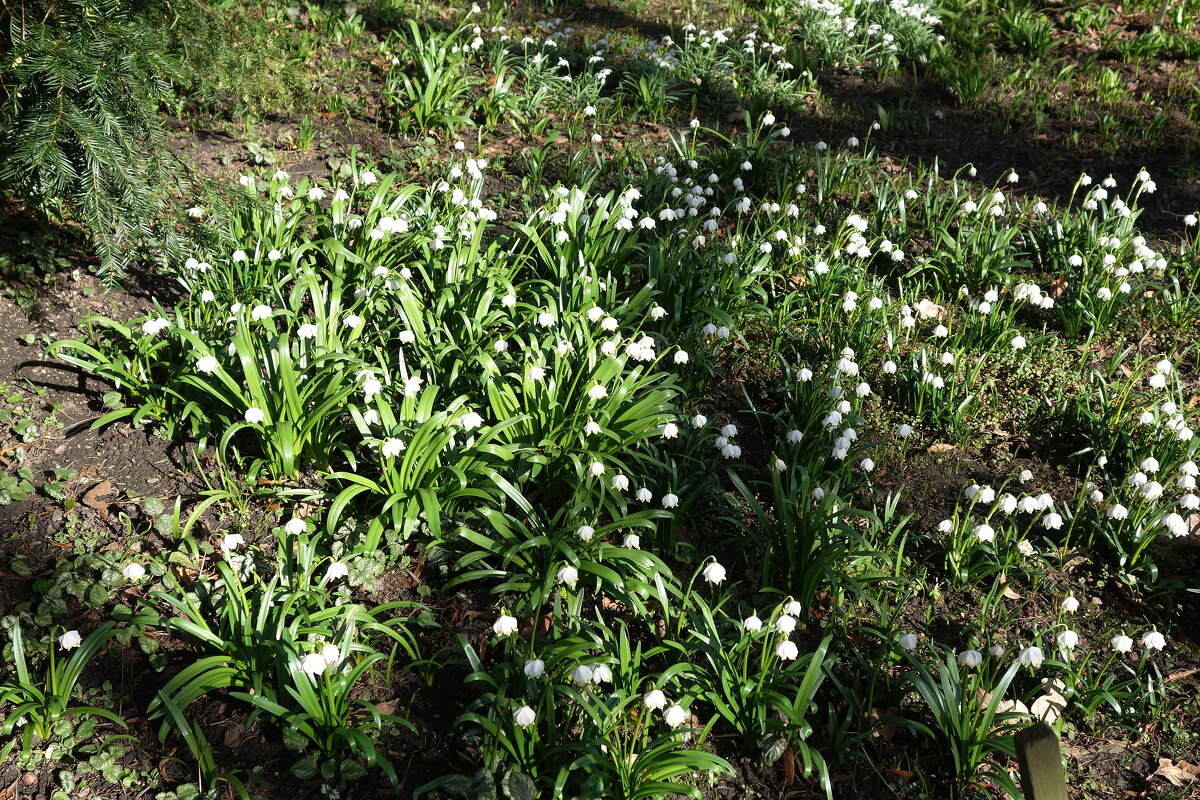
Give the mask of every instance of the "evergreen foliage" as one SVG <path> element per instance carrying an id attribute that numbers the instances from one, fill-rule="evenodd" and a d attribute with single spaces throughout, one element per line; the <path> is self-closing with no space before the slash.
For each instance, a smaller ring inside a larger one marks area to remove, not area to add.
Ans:
<path id="1" fill-rule="evenodd" d="M 163 205 L 163 182 L 174 173 L 174 162 L 164 143 L 164 132 L 156 112 L 160 103 L 170 98 L 178 67 L 164 50 L 163 38 L 154 25 L 170 9 L 157 0 L 13 0 L 2 44 L 9 54 L 1 69 L 5 94 L 0 111 L 0 178 L 6 191 L 19 196 L 48 217 L 60 218 L 68 214 L 87 225 L 101 259 L 100 273 L 110 280 L 121 277 L 137 247 L 166 238 L 155 226 Z"/>

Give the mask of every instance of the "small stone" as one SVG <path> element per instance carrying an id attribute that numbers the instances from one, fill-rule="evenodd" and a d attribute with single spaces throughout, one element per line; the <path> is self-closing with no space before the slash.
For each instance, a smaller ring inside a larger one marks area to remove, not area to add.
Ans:
<path id="1" fill-rule="evenodd" d="M 38 781 L 37 774 L 31 771 L 29 772 L 25 772 L 21 777 L 21 783 L 25 786 L 34 786 Z"/>

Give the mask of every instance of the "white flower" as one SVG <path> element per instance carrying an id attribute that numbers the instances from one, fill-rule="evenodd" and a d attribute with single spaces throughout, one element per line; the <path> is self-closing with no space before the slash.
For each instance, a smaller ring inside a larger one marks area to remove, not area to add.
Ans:
<path id="1" fill-rule="evenodd" d="M 1123 520 L 1127 518 L 1129 513 L 1127 508 L 1118 502 L 1108 509 L 1107 515 L 1110 519 L 1119 520 Z"/>
<path id="2" fill-rule="evenodd" d="M 689 360 L 689 355 L 687 351 L 683 350 L 679 350 L 674 353 L 673 359 L 675 363 L 680 364 L 687 363 Z"/>
<path id="3" fill-rule="evenodd" d="M 1041 521 L 1042 527 L 1053 530 L 1061 529 L 1063 525 L 1063 518 L 1058 514 L 1053 512 L 1044 516 Z"/>
<path id="4" fill-rule="evenodd" d="M 1166 641 L 1164 635 L 1156 631 L 1149 631 L 1144 633 L 1141 640 L 1143 647 L 1148 650 L 1152 649 L 1161 650 L 1165 647 Z"/>
<path id="5" fill-rule="evenodd" d="M 536 720 L 536 712 L 529 705 L 523 705 L 513 713 L 513 719 L 516 724 L 523 728 L 531 726 Z"/>
<path id="6" fill-rule="evenodd" d="M 143 334 L 149 336 L 154 336 L 166 329 L 170 327 L 170 322 L 164 318 L 147 319 L 141 327 Z"/>
<path id="7" fill-rule="evenodd" d="M 980 651 L 967 649 L 958 653 L 957 658 L 957 662 L 961 665 L 969 667 L 978 667 L 982 662 L 983 656 Z"/>
<path id="8" fill-rule="evenodd" d="M 665 694 L 660 689 L 654 689 L 644 695 L 643 701 L 645 706 L 649 709 L 654 710 L 660 709 L 666 706 L 667 702 Z"/>
<path id="9" fill-rule="evenodd" d="M 988 648 L 989 655 L 997 658 L 1001 656 L 1005 653 L 1005 648 L 1001 645 L 994 645 Z"/>
<path id="10" fill-rule="evenodd" d="M 289 534 L 294 536 L 305 532 L 306 528 L 306 525 L 303 519 L 293 516 L 284 526 L 285 531 Z"/>
<path id="11" fill-rule="evenodd" d="M 913 432 L 912 427 L 907 424 L 901 424 L 897 429 L 897 434 L 902 438 L 907 438 L 911 436 Z"/>
<path id="12" fill-rule="evenodd" d="M 594 674 L 590 666 L 580 664 L 571 671 L 571 678 L 574 683 L 581 684 L 585 684 L 591 682 Z"/>
<path id="13" fill-rule="evenodd" d="M 1031 646 L 1021 650 L 1018 656 L 1018 660 L 1022 665 L 1035 668 L 1041 665 L 1044 659 L 1043 653 L 1039 647 L 1035 646 Z"/>
<path id="14" fill-rule="evenodd" d="M 779 472 L 787 471 L 787 463 L 782 459 L 776 458 L 772 464 L 773 469 Z"/>
<path id="15" fill-rule="evenodd" d="M 1033 478 L 1033 473 L 1028 469 L 1023 469 L 1020 473 L 1018 478 L 1021 483 L 1025 483 Z"/>
<path id="16" fill-rule="evenodd" d="M 1129 652 L 1131 649 L 1134 641 L 1129 637 L 1122 635 L 1117 635 L 1112 638 L 1111 645 L 1116 652 Z"/>
<path id="17" fill-rule="evenodd" d="M 611 670 L 607 664 L 600 663 L 591 665 L 592 675 L 592 681 L 596 683 L 612 683 L 612 674 Z"/>
<path id="18" fill-rule="evenodd" d="M 788 615 L 780 615 L 775 622 L 775 628 L 777 632 L 787 635 L 794 631 L 797 625 L 796 619 Z"/>
<path id="19" fill-rule="evenodd" d="M 540 659 L 532 659 L 525 662 L 523 669 L 525 676 L 532 678 L 537 678 L 542 676 L 545 671 L 545 662 Z"/>
<path id="20" fill-rule="evenodd" d="M 472 430 L 481 426 L 483 422 L 481 415 L 476 412 L 471 411 L 463 415 L 459 422 L 465 430 Z"/>
<path id="21" fill-rule="evenodd" d="M 752 615 L 743 620 L 743 628 L 748 631 L 755 632 L 761 630 L 763 622 L 757 615 Z"/>
<path id="22" fill-rule="evenodd" d="M 247 409 L 244 415 L 245 421 L 250 424 L 260 424 L 266 419 L 263 410 L 253 407 Z"/>
<path id="23" fill-rule="evenodd" d="M 706 565 L 702 572 L 703 577 L 708 581 L 714 584 L 720 584 L 726 577 L 726 572 L 725 567 L 714 561 Z"/>
<path id="24" fill-rule="evenodd" d="M 228 553 L 245 544 L 244 536 L 234 533 L 223 537 L 220 545 L 221 551 Z"/>
<path id="25" fill-rule="evenodd" d="M 574 590 L 575 584 L 580 578 L 580 571 L 576 570 L 575 567 L 565 563 L 562 567 L 559 567 L 558 574 L 554 577 L 558 578 L 559 583 L 564 583 Z"/>
<path id="26" fill-rule="evenodd" d="M 196 370 L 202 373 L 210 374 L 216 371 L 219 367 L 218 360 L 213 356 L 209 355 L 201 358 L 196 362 Z"/>
<path id="27" fill-rule="evenodd" d="M 608 394 L 606 387 L 601 384 L 594 384 L 588 391 L 588 397 L 594 401 L 605 398 Z"/>
<path id="28" fill-rule="evenodd" d="M 777 644 L 775 651 L 778 658 L 782 660 L 795 660 L 798 656 L 798 648 L 796 644 L 789 640 L 783 640 Z"/>
<path id="29" fill-rule="evenodd" d="M 678 496 L 673 493 L 668 493 L 663 496 L 661 501 L 664 508 L 674 508 L 678 506 L 679 499 Z"/>
<path id="30" fill-rule="evenodd" d="M 612 488 L 617 491 L 624 491 L 628 489 L 630 484 L 627 476 L 620 474 L 618 474 L 613 476 L 611 483 Z"/>
<path id="31" fill-rule="evenodd" d="M 503 612 L 494 623 L 492 627 L 495 634 L 499 636 L 505 636 L 516 632 L 518 628 L 518 621 L 513 617 Z"/>
<path id="32" fill-rule="evenodd" d="M 122 576 L 129 580 L 134 581 L 142 579 L 146 573 L 145 569 L 141 564 L 134 562 L 126 565 L 122 570 Z"/>
<path id="33" fill-rule="evenodd" d="M 1025 337 L 1021 335 L 1016 335 L 1011 341 L 1011 346 L 1014 350 L 1023 349 L 1027 346 L 1027 343 Z"/>
<path id="34" fill-rule="evenodd" d="M 346 563 L 339 561 L 333 561 L 328 566 L 325 577 L 326 581 L 332 581 L 349 576 L 349 568 Z"/>
<path id="35" fill-rule="evenodd" d="M 664 713 L 664 722 L 673 728 L 679 727 L 687 722 L 689 718 L 688 712 L 682 707 L 677 704 L 672 704 Z"/>
<path id="36" fill-rule="evenodd" d="M 577 534 L 581 540 L 586 541 L 592 539 L 595 533 L 595 529 L 591 526 L 586 524 L 579 527 L 577 531 Z"/>
<path id="37" fill-rule="evenodd" d="M 590 418 L 585 425 L 583 431 L 586 436 L 596 435 L 602 432 L 601 426 Z"/>
<path id="38" fill-rule="evenodd" d="M 360 316 L 352 314 L 345 316 L 343 323 L 346 327 L 353 329 L 357 328 L 362 325 L 362 320 Z"/>
<path id="39" fill-rule="evenodd" d="M 1031 556 L 1036 552 L 1034 546 L 1027 540 L 1023 539 L 1016 545 L 1019 552 L 1026 557 Z"/>
<path id="40" fill-rule="evenodd" d="M 640 549 L 640 536 L 631 532 L 625 536 L 623 540 L 623 547 L 630 549 Z"/>
<path id="41" fill-rule="evenodd" d="M 301 339 L 314 339 L 317 333 L 317 328 L 314 324 L 308 323 L 304 323 L 297 330 L 297 336 Z"/>
<path id="42" fill-rule="evenodd" d="M 602 462 L 596 461 L 591 464 L 589 468 L 591 475 L 598 477 L 605 472 L 605 467 Z"/>
<path id="43" fill-rule="evenodd" d="M 990 542 L 994 540 L 995 536 L 995 531 L 990 525 L 984 524 L 978 524 L 973 530 L 974 534 L 980 542 Z"/>
<path id="44" fill-rule="evenodd" d="M 1060 647 L 1068 650 L 1076 647 L 1078 643 L 1079 638 L 1077 633 L 1068 629 L 1059 633 L 1056 638 L 1057 643 Z"/>
<path id="45" fill-rule="evenodd" d="M 910 651 L 916 649 L 918 642 L 918 638 L 916 634 L 911 633 L 901 634 L 898 640 L 900 647 Z"/>
<path id="46" fill-rule="evenodd" d="M 333 644 L 326 644 L 321 648 L 320 655 L 326 662 L 330 666 L 336 666 L 341 660 L 342 656 L 338 647 Z"/>
<path id="47" fill-rule="evenodd" d="M 668 423 L 664 424 L 661 430 L 661 435 L 665 438 L 671 439 L 678 437 L 678 428 L 676 424 L 669 421 Z"/>
<path id="48" fill-rule="evenodd" d="M 1080 605 L 1079 600 L 1072 595 L 1069 595 L 1062 601 L 1061 606 L 1062 610 L 1067 613 L 1073 613 L 1078 610 Z"/>
<path id="49" fill-rule="evenodd" d="M 302 658 L 300 666 L 303 671 L 311 675 L 317 675 L 322 673 L 328 668 L 329 664 L 323 656 L 319 653 L 311 653 Z"/>

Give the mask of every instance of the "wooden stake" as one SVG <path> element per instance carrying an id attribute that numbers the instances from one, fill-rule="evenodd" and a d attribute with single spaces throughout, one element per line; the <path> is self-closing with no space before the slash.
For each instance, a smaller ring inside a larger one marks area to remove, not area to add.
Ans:
<path id="1" fill-rule="evenodd" d="M 1058 737 L 1053 729 L 1047 723 L 1039 721 L 1016 735 L 1015 743 L 1025 800 L 1068 800 L 1065 779 L 1061 761 L 1061 751 Z"/>

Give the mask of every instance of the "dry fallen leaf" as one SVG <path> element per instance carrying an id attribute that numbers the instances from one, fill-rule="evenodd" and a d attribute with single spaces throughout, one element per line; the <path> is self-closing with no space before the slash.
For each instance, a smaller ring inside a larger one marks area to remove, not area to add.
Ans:
<path id="1" fill-rule="evenodd" d="M 1182 786 L 1188 782 L 1196 781 L 1200 772 L 1200 768 L 1185 761 L 1181 761 L 1176 765 L 1168 758 L 1159 758 L 1159 768 L 1148 777 L 1162 776 L 1175 786 Z"/>
<path id="2" fill-rule="evenodd" d="M 920 319 L 925 320 L 936 318 L 940 320 L 945 318 L 946 313 L 944 307 L 935 303 L 928 299 L 922 299 L 916 303 L 914 307 Z"/>
<path id="3" fill-rule="evenodd" d="M 86 505 L 103 513 L 107 514 L 110 502 L 99 499 L 114 494 L 112 485 L 110 481 L 104 480 L 89 490 L 82 496 L 81 501 Z"/>
<path id="4" fill-rule="evenodd" d="M 240 723 L 236 723 L 225 730 L 223 741 L 224 745 L 229 748 L 236 748 L 245 740 L 246 730 L 244 726 Z"/>
<path id="5" fill-rule="evenodd" d="M 931 445 L 927 448 L 927 452 L 932 453 L 939 453 L 954 450 L 956 446 L 954 444 L 946 443 L 936 443 Z"/>

